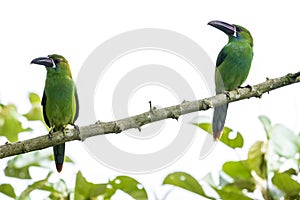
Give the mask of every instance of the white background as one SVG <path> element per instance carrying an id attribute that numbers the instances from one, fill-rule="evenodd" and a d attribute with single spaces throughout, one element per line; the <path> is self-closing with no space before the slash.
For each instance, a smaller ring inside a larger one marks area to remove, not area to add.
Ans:
<path id="1" fill-rule="evenodd" d="M 135 29 L 144 28 L 162 28 L 178 32 L 197 42 L 214 61 L 220 50 L 227 43 L 227 36 L 206 24 L 210 21 L 216 19 L 245 26 L 251 32 L 254 39 L 254 57 L 251 70 L 247 80 L 244 84 L 254 84 L 264 81 L 267 77 L 272 78 L 299 71 L 299 56 L 300 34 L 299 21 L 300 17 L 298 1 L 256 1 L 247 2 L 235 1 L 207 1 L 203 4 L 199 1 L 142 1 L 135 1 L 113 1 L 105 2 L 87 1 L 80 3 L 73 1 L 48 1 L 47 3 L 39 1 L 10 1 L 0 3 L 0 56 L 0 102 L 5 103 L 15 103 L 21 113 L 25 113 L 30 107 L 27 98 L 28 93 L 32 91 L 42 95 L 46 73 L 43 67 L 28 65 L 33 58 L 54 53 L 62 54 L 68 59 L 71 66 L 74 80 L 78 75 L 80 68 L 87 57 L 99 44 L 118 34 Z M 263 129 L 257 117 L 262 114 L 269 116 L 274 123 L 281 123 L 298 133 L 300 129 L 299 121 L 300 103 L 299 85 L 293 85 L 275 91 L 265 95 L 260 99 L 245 100 L 230 105 L 226 125 L 239 131 L 243 134 L 245 141 L 244 150 L 237 153 L 219 143 L 209 156 L 203 160 L 198 159 L 200 149 L 204 139 L 202 132 L 197 136 L 188 152 L 179 160 L 172 165 L 158 172 L 142 175 L 124 174 L 132 176 L 142 183 L 146 188 L 152 200 L 154 192 L 160 199 L 171 187 L 161 185 L 163 178 L 169 173 L 176 171 L 185 171 L 199 179 L 212 170 L 216 171 L 220 169 L 223 162 L 229 159 L 243 159 L 249 146 L 257 140 L 265 138 Z M 67 143 L 67 153 L 75 162 L 78 168 L 89 181 L 100 183 L 123 173 L 112 170 L 95 161 L 86 151 L 80 142 Z M 199 199 L 198 196 L 176 189 L 170 194 L 169 199 Z M 65 165 L 62 173 L 56 176 L 60 178 L 73 181 L 76 170 L 69 170 L 71 166 Z M 44 132 L 22 134 L 21 139 L 46 133 L 45 129 L 40 129 Z M 43 178 L 44 174 L 34 173 L 34 178 L 39 179 Z M 0 161 L 3 169 L 8 158 Z M 2 145 L 6 140 L 1 137 L 0 141 Z M 109 113 L 101 113 L 104 119 Z M 5 182 L 2 173 L 0 183 Z M 68 183 L 72 188 L 73 182 Z M 210 115 L 211 111 L 204 114 Z"/>

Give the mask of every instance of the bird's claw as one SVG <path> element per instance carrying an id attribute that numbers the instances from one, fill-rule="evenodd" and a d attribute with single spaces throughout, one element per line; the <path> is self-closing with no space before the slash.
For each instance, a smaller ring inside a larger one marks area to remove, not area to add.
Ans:
<path id="1" fill-rule="evenodd" d="M 74 128 L 76 131 L 78 135 L 80 135 L 80 131 L 79 126 L 75 124 L 71 124 Z"/>
<path id="2" fill-rule="evenodd" d="M 68 131 L 68 128 L 63 128 L 63 130 L 62 131 L 64 136 L 67 135 Z"/>
<path id="3" fill-rule="evenodd" d="M 237 88 L 242 89 L 246 88 L 250 89 L 251 92 L 253 89 L 253 87 L 252 86 L 248 84 L 249 85 L 244 86 L 240 86 Z"/>
<path id="4" fill-rule="evenodd" d="M 153 110 L 152 107 L 152 103 L 150 99 L 149 104 L 150 108 L 150 112 L 151 114 Z"/>
<path id="5" fill-rule="evenodd" d="M 228 99 L 230 99 L 230 95 L 229 91 L 224 91 L 224 93 Z"/>
<path id="6" fill-rule="evenodd" d="M 48 134 L 48 138 L 51 140 L 52 140 L 54 129 L 53 127 L 52 127 L 49 132 Z"/>

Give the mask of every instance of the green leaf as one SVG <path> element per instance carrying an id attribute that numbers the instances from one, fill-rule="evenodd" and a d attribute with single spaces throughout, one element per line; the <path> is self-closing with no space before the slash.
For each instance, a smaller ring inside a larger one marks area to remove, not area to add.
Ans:
<path id="1" fill-rule="evenodd" d="M 230 135 L 233 134 L 233 133 L 232 129 L 228 128 L 229 127 L 224 127 L 224 129 L 221 137 L 220 140 L 222 142 L 226 145 L 232 148 L 239 148 L 243 147 L 244 141 L 242 136 L 239 131 L 238 133 L 237 131 L 235 138 L 231 138 Z M 212 131 L 211 124 L 209 123 L 194 123 L 194 125 L 195 125 L 202 129 L 208 133 L 212 135 Z"/>
<path id="2" fill-rule="evenodd" d="M 75 189 L 74 199 L 77 200 L 95 199 L 97 197 L 101 195 L 105 195 L 106 194 L 106 190 L 109 190 L 109 188 L 107 188 L 107 184 L 94 184 L 90 182 L 89 182 L 83 177 L 81 172 L 79 171 L 77 174 L 76 178 Z"/>
<path id="3" fill-rule="evenodd" d="M 255 171 L 257 175 L 264 179 L 266 179 L 267 175 L 267 164 L 265 160 L 266 146 L 267 146 L 265 142 L 261 141 L 258 141 L 252 145 L 249 150 L 248 153 L 247 165 L 250 169 Z"/>
<path id="4" fill-rule="evenodd" d="M 299 183 L 295 180 L 291 178 L 290 174 L 286 173 L 280 173 L 276 172 L 273 177 L 272 180 L 273 184 L 282 191 L 286 194 L 286 198 L 284 199 L 291 199 L 290 197 L 294 196 L 298 196 L 300 193 L 300 183 Z"/>
<path id="5" fill-rule="evenodd" d="M 24 114 L 25 117 L 30 121 L 39 120 L 43 122 L 44 122 L 42 113 L 42 109 L 40 97 L 36 94 L 34 93 L 30 93 L 29 95 L 29 99 L 31 104 L 31 108 L 28 113 Z"/>
<path id="6" fill-rule="evenodd" d="M 295 159 L 295 154 L 297 154 L 300 150 L 300 137 L 298 136 L 289 129 L 281 125 L 276 124 L 278 125 L 273 126 L 271 131 L 270 140 L 270 149 L 271 153 L 274 153 L 280 156 L 288 158 Z"/>
<path id="7" fill-rule="evenodd" d="M 135 199 L 143 200 L 147 200 L 148 198 L 147 193 L 145 189 L 139 182 L 132 178 L 127 176 L 117 176 L 116 178 L 111 181 L 109 181 L 109 183 L 114 189 L 118 189 L 128 194 Z"/>
<path id="8" fill-rule="evenodd" d="M 31 179 L 31 176 L 29 172 L 29 168 L 33 166 L 37 166 L 38 167 L 42 166 L 41 164 L 46 161 L 48 162 L 49 160 L 49 156 L 47 155 L 42 154 L 39 152 L 34 152 L 32 153 L 27 153 L 29 154 L 15 156 L 13 159 L 9 160 L 6 167 L 4 171 L 6 176 L 18 178 L 23 179 Z"/>
<path id="9" fill-rule="evenodd" d="M 168 184 L 176 186 L 184 189 L 189 191 L 200 195 L 206 197 L 210 199 L 212 199 L 212 198 L 207 196 L 199 183 L 195 178 L 188 174 L 184 172 L 175 172 L 170 174 L 164 179 L 163 184 Z"/>
<path id="10" fill-rule="evenodd" d="M 68 186 L 66 184 L 63 180 L 60 180 L 56 183 L 50 183 L 48 182 L 47 184 L 40 188 L 38 189 L 50 192 L 49 199 L 54 200 L 64 200 L 62 199 L 68 200 L 70 199 L 69 196 Z"/>
<path id="11" fill-rule="evenodd" d="M 296 175 L 297 177 L 297 171 L 295 169 L 291 168 L 283 172 L 284 173 L 291 175 Z"/>
<path id="12" fill-rule="evenodd" d="M 1 105 L 0 108 L 0 136 L 5 136 L 10 142 L 14 142 L 18 141 L 18 134 L 22 132 L 29 131 L 32 129 L 28 128 L 24 129 L 22 126 L 22 124 L 19 120 L 20 115 L 17 111 L 17 109 L 15 105 L 10 104 L 5 106 Z"/>
<path id="13" fill-rule="evenodd" d="M 250 179 L 251 177 L 251 172 L 249 168 L 248 169 L 247 161 L 245 160 L 241 161 L 230 161 L 223 164 L 222 170 L 227 174 L 234 179 Z"/>
<path id="14" fill-rule="evenodd" d="M 261 122 L 263 125 L 267 138 L 270 138 L 270 134 L 271 128 L 272 128 L 270 119 L 266 116 L 262 115 L 258 117 Z"/>
<path id="15" fill-rule="evenodd" d="M 225 186 L 221 189 L 213 188 L 218 194 L 221 198 L 222 199 L 239 200 L 252 200 L 252 198 L 247 197 L 242 191 L 242 190 L 232 186 Z"/>
<path id="16" fill-rule="evenodd" d="M 36 190 L 41 190 L 45 191 L 50 192 L 49 198 L 53 200 L 65 200 L 69 199 L 69 195 L 68 191 L 67 186 L 64 181 L 60 180 L 58 183 L 54 184 L 49 182 L 49 178 L 52 174 L 53 173 L 49 173 L 46 178 L 35 182 L 27 187 L 21 194 L 19 198 L 21 200 L 25 200 L 30 199 L 30 193 Z"/>
<path id="17" fill-rule="evenodd" d="M 256 189 L 256 185 L 255 184 L 252 180 L 253 179 L 235 179 L 237 180 L 233 180 L 235 181 L 226 185 L 228 186 L 232 186 L 237 188 L 241 190 L 247 189 L 249 191 L 247 192 L 252 192 Z"/>
<path id="18" fill-rule="evenodd" d="M 24 200 L 29 199 L 29 194 L 33 191 L 38 189 L 42 189 L 48 191 L 54 191 L 53 186 L 51 187 L 52 184 L 48 182 L 49 176 L 50 178 L 51 173 L 49 173 L 46 178 L 35 182 L 27 187 L 21 194 L 19 198 L 20 200 Z M 52 188 L 52 190 L 48 189 L 50 188 Z M 45 189 L 46 187 L 47 189 Z"/>
<path id="19" fill-rule="evenodd" d="M 38 94 L 32 92 L 30 93 L 29 94 L 29 100 L 31 104 L 32 104 L 36 103 L 41 104 L 41 100 Z"/>
<path id="20" fill-rule="evenodd" d="M 13 187 L 9 184 L 1 184 L 0 187 L 0 192 L 12 198 L 16 198 L 16 195 Z"/>

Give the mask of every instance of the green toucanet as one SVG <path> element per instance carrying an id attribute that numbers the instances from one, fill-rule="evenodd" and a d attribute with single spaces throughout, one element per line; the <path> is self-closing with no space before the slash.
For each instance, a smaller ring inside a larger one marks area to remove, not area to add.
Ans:
<path id="1" fill-rule="evenodd" d="M 249 31 L 243 27 L 238 25 L 233 25 L 220 21 L 212 21 L 208 23 L 208 24 L 222 31 L 228 35 L 229 40 L 227 44 L 223 47 L 219 54 L 217 58 L 216 64 L 215 77 L 216 93 L 219 94 L 228 91 L 236 89 L 241 86 L 246 79 L 248 75 L 250 69 L 253 56 L 253 39 Z M 213 136 L 215 140 L 220 139 L 224 126 L 228 107 L 228 103 L 214 108 L 212 127 L 213 125 Z"/>
<path id="2" fill-rule="evenodd" d="M 47 74 L 45 84 L 44 91 L 41 104 L 42 104 L 44 121 L 50 129 L 49 133 L 51 137 L 52 132 L 59 131 L 65 131 L 65 127 L 69 124 L 75 126 L 74 123 L 78 116 L 79 110 L 79 106 L 77 92 L 75 84 L 72 78 L 71 71 L 68 62 L 64 57 L 59 55 L 54 54 L 47 57 L 40 57 L 33 60 L 30 62 L 32 63 L 45 66 L 47 70 Z M 58 172 L 62 170 L 64 160 L 65 144 L 63 143 L 53 147 L 55 164 Z"/>

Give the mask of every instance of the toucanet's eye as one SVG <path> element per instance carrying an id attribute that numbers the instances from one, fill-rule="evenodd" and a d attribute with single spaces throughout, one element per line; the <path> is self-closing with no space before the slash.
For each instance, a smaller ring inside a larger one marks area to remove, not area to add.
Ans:
<path id="1" fill-rule="evenodd" d="M 57 64 L 61 62 L 60 59 L 54 59 L 55 64 Z"/>
<path id="2" fill-rule="evenodd" d="M 237 27 L 236 26 L 236 31 L 239 32 L 241 31 L 241 28 Z"/>

